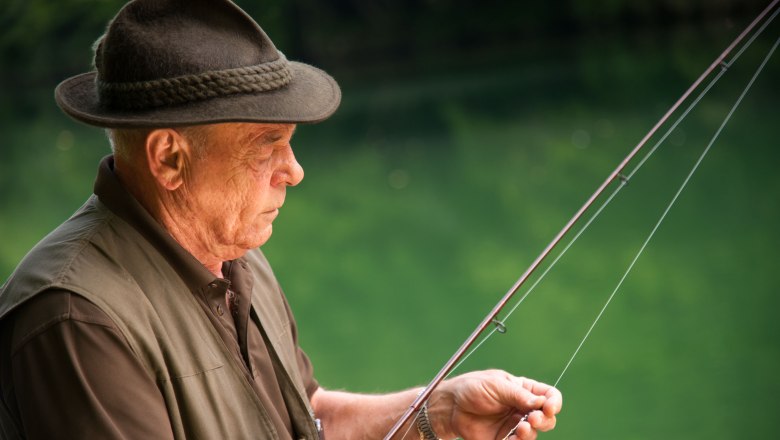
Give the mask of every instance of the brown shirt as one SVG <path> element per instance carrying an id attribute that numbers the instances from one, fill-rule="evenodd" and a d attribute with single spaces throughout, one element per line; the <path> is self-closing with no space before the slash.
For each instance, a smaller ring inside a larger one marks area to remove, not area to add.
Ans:
<path id="1" fill-rule="evenodd" d="M 171 426 L 166 416 L 165 404 L 154 379 L 148 375 L 111 319 L 95 305 L 75 293 L 59 290 L 49 290 L 27 302 L 0 323 L 0 383 L 2 402 L 18 422 L 27 438 L 172 438 Z M 122 187 L 111 170 L 111 160 L 102 162 L 95 186 L 95 193 L 106 206 L 141 232 L 166 258 L 186 283 L 230 351 L 266 408 L 279 433 L 292 438 L 291 422 L 278 382 L 275 355 L 269 352 L 265 334 L 250 317 L 255 313 L 249 300 L 253 279 L 244 262 L 240 259 L 223 264 L 224 279 L 217 279 L 188 253 L 140 207 Z M 304 352 L 298 347 L 298 364 L 309 398 L 319 386 L 313 377 L 311 364 Z M 297 343 L 297 331 L 288 306 L 292 334 Z"/>

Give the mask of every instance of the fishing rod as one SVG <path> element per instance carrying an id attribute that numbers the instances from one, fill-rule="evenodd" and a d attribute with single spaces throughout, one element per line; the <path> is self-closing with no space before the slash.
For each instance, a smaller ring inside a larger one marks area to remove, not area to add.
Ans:
<path id="1" fill-rule="evenodd" d="M 496 320 L 497 316 L 516 293 L 584 214 L 594 203 L 611 183 L 624 178 L 622 172 L 631 161 L 655 134 L 713 71 L 719 67 L 725 69 L 729 65 L 723 61 L 742 41 L 778 4 L 780 0 L 773 0 L 729 45 L 677 100 L 619 164 L 556 235 L 508 291 L 504 295 L 430 382 L 418 395 L 405 412 L 386 435 L 383 440 L 391 440 L 412 417 L 422 407 L 439 384 L 448 376 L 478 339 L 491 324 L 503 327 L 502 323 Z M 513 429 L 507 437 L 513 433 Z"/>

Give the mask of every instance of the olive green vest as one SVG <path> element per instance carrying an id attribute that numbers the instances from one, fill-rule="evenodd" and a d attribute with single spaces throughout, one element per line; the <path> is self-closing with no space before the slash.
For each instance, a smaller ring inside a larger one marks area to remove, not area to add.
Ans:
<path id="1" fill-rule="evenodd" d="M 257 395 L 189 289 L 161 254 L 131 226 L 109 210 L 93 195 L 77 213 L 33 248 L 0 291 L 0 319 L 33 296 L 49 288 L 65 289 L 83 296 L 98 306 L 113 320 L 151 376 L 155 378 L 165 401 L 176 439 L 275 439 L 280 438 Z M 280 384 L 297 437 L 314 440 L 318 437 L 312 414 L 296 361 L 296 349 L 280 288 L 264 256 L 256 249 L 244 257 L 255 277 L 252 295 L 252 303 L 270 343 L 269 352 L 276 353 L 275 367 L 282 370 Z M 0 404 L 0 437 L 5 438 L 21 438 L 6 408 Z"/>

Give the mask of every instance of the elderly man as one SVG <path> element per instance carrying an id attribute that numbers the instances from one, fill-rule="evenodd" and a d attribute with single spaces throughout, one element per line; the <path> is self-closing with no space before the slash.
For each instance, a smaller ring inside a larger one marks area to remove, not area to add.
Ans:
<path id="1" fill-rule="evenodd" d="M 77 120 L 107 129 L 114 153 L 100 163 L 93 195 L 75 215 L 40 242 L 25 258 L 0 292 L 0 432 L 2 438 L 315 439 L 326 433 L 332 439 L 380 439 L 415 398 L 420 388 L 386 395 L 362 395 L 325 390 L 314 379 L 311 363 L 299 346 L 294 318 L 267 261 L 258 248 L 268 240 L 288 187 L 298 184 L 304 176 L 290 145 L 297 123 L 319 122 L 334 113 L 340 101 L 340 89 L 329 75 L 308 65 L 287 61 L 253 20 L 228 0 L 134 0 L 119 12 L 95 47 L 95 71 L 71 78 L 59 85 L 55 98 L 62 109 Z M 468 373 L 441 383 L 409 429 L 421 438 L 497 439 L 518 428 L 509 438 L 534 439 L 539 431 L 551 430 L 562 403 L 560 393 L 553 387 L 498 371 Z"/>

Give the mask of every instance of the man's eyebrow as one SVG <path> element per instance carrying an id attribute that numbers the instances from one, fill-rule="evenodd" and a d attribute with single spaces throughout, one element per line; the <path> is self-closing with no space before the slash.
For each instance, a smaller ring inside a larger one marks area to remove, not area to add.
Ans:
<path id="1" fill-rule="evenodd" d="M 264 130 L 253 137 L 254 140 L 259 140 L 264 143 L 268 144 L 277 142 L 285 137 L 285 132 L 283 128 L 272 128 L 270 129 Z M 296 125 L 293 129 L 291 135 L 295 133 Z"/>

